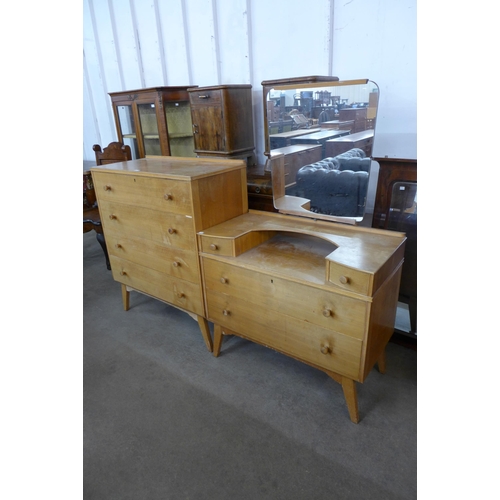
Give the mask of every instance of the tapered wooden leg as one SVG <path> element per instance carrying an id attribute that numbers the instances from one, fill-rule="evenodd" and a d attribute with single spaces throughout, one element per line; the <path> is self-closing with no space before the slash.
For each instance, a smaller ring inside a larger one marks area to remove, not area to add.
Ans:
<path id="1" fill-rule="evenodd" d="M 223 337 L 221 325 L 215 324 L 214 327 L 214 337 L 213 354 L 216 358 L 219 356 Z"/>
<path id="2" fill-rule="evenodd" d="M 382 353 L 378 359 L 377 362 L 379 372 L 383 374 L 386 372 L 386 357 L 385 348 Z"/>
<path id="3" fill-rule="evenodd" d="M 127 311 L 129 310 L 129 300 L 130 292 L 127 290 L 126 285 L 123 284 L 121 285 L 122 289 L 122 297 L 124 310 Z"/>
<path id="4" fill-rule="evenodd" d="M 357 395 L 356 388 L 354 380 L 348 378 L 334 372 L 328 370 L 324 370 L 330 377 L 338 383 L 341 384 L 346 402 L 350 417 L 351 421 L 355 423 L 359 423 L 359 415 L 358 408 Z"/>
<path id="5" fill-rule="evenodd" d="M 347 405 L 351 421 L 355 423 L 359 423 L 359 415 L 358 408 L 357 395 L 355 383 L 353 380 L 346 377 L 342 377 L 342 387 Z"/>
<path id="6" fill-rule="evenodd" d="M 197 319 L 202 335 L 208 350 L 211 352 L 213 351 L 213 348 L 211 335 L 209 327 L 208 322 L 204 317 L 198 315 Z"/>

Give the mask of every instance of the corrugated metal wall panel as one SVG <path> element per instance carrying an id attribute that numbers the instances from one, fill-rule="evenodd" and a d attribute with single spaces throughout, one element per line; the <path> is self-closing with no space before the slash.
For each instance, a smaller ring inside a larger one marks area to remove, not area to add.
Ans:
<path id="1" fill-rule="evenodd" d="M 162 40 L 166 65 L 166 78 L 164 84 L 168 86 L 185 85 L 193 85 L 190 61 L 188 55 L 188 46 L 184 0 L 171 0 L 168 2 L 159 2 L 159 9 L 160 17 L 162 28 Z"/>
<path id="2" fill-rule="evenodd" d="M 336 75 L 343 79 L 358 78 L 372 78 L 381 88 L 380 117 L 377 127 L 377 138 L 386 136 L 384 140 L 374 142 L 377 155 L 390 154 L 391 137 L 403 128 L 416 141 L 416 0 L 386 0 L 382 2 L 363 0 L 342 3 L 331 0 L 299 1 L 275 0 L 131 0 L 127 2 L 115 0 L 84 0 L 84 79 L 89 88 L 84 91 L 84 160 L 93 160 L 92 143 L 106 144 L 117 139 L 108 92 L 162 85 L 206 85 L 252 83 L 256 149 L 257 156 L 263 161 L 263 127 L 262 80 L 311 75 Z"/>

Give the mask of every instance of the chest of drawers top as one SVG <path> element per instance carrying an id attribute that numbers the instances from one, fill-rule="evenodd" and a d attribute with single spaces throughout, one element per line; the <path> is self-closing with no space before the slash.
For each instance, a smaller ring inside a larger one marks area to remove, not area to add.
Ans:
<path id="1" fill-rule="evenodd" d="M 184 181 L 191 181 L 212 176 L 233 170 L 240 170 L 246 167 L 245 163 L 241 160 L 225 160 L 205 158 L 160 157 L 150 157 L 124 162 L 120 162 L 94 167 L 90 170 L 97 172 L 114 172 L 139 176 L 150 177 L 160 177 Z"/>

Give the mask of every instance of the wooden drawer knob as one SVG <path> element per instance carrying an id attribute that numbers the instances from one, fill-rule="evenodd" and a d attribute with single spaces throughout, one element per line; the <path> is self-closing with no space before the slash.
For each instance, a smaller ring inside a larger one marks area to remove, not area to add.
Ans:
<path id="1" fill-rule="evenodd" d="M 331 352 L 331 349 L 329 345 L 327 344 L 323 345 L 322 345 L 320 349 L 323 354 L 327 354 Z"/>
<path id="2" fill-rule="evenodd" d="M 112 214 L 110 216 L 109 214 L 109 219 L 114 220 L 118 219 L 117 218 L 116 215 Z"/>
<path id="3" fill-rule="evenodd" d="M 107 191 L 111 191 L 111 189 L 112 189 L 110 185 L 104 185 L 104 190 Z"/>
<path id="4" fill-rule="evenodd" d="M 126 271 L 122 271 L 124 270 L 120 271 L 120 275 L 122 276 L 126 276 L 127 275 Z"/>
<path id="5" fill-rule="evenodd" d="M 117 243 L 116 245 L 115 243 L 115 247 L 118 249 L 123 248 L 121 244 Z"/>
<path id="6" fill-rule="evenodd" d="M 180 262 L 174 261 L 173 264 L 174 267 L 180 267 Z"/>
<path id="7" fill-rule="evenodd" d="M 167 200 L 172 200 L 173 198 L 171 194 L 169 193 L 168 193 L 164 195 L 164 199 Z"/>
<path id="8" fill-rule="evenodd" d="M 178 298 L 182 298 L 185 297 L 185 294 L 181 292 L 179 292 L 176 294 Z"/>
<path id="9" fill-rule="evenodd" d="M 215 244 L 211 244 L 209 248 L 212 250 L 217 250 L 218 248 L 219 247 Z"/>
<path id="10" fill-rule="evenodd" d="M 333 313 L 331 309 L 329 309 L 325 308 L 323 311 L 323 316 L 328 317 L 333 316 Z"/>
<path id="11" fill-rule="evenodd" d="M 172 228 L 169 228 L 168 231 L 169 234 L 174 234 L 176 233 L 176 229 Z"/>
<path id="12" fill-rule="evenodd" d="M 230 311 L 225 309 L 223 310 L 223 314 L 224 316 L 228 316 L 230 315 Z"/>
<path id="13" fill-rule="evenodd" d="M 221 283 L 223 284 L 227 284 L 228 282 L 229 281 L 225 278 L 223 276 L 220 280 Z"/>
<path id="14" fill-rule="evenodd" d="M 348 277 L 344 276 L 340 276 L 339 280 L 340 282 L 340 283 L 344 284 L 348 284 L 350 280 Z"/>

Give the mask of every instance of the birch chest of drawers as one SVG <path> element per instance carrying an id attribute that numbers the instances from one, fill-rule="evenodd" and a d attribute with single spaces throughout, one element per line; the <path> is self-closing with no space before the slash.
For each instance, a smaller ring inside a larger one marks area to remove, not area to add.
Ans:
<path id="1" fill-rule="evenodd" d="M 186 311 L 197 320 L 208 349 L 212 352 L 212 341 L 206 318 L 200 269 L 196 233 L 244 213 L 248 210 L 246 175 L 246 163 L 242 160 L 232 160 L 200 158 L 155 157 L 141 159 L 91 168 L 102 223 L 114 279 L 122 284 L 122 294 L 125 311 L 129 309 L 129 292 L 134 289 Z"/>
<path id="2" fill-rule="evenodd" d="M 364 382 L 376 362 L 381 372 L 385 370 L 385 347 L 393 332 L 406 236 L 402 233 L 351 226 L 279 214 L 250 211 L 245 214 L 198 233 L 204 281 L 208 319 L 214 323 L 214 355 L 219 356 L 223 335 L 237 335 L 271 348 L 324 371 L 342 386 L 351 420 L 357 423 L 359 419 L 355 382 Z"/>

